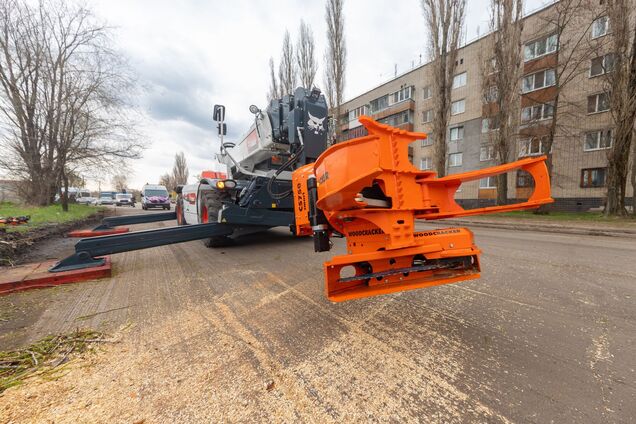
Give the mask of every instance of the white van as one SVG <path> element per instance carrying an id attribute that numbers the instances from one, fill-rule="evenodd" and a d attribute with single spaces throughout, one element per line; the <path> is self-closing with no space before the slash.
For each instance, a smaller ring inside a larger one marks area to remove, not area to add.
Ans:
<path id="1" fill-rule="evenodd" d="M 147 184 L 143 186 L 141 193 L 141 199 L 142 209 L 147 210 L 151 208 L 161 208 L 165 210 L 170 210 L 171 207 L 169 195 L 168 191 L 165 186 L 161 185 L 153 185 Z"/>

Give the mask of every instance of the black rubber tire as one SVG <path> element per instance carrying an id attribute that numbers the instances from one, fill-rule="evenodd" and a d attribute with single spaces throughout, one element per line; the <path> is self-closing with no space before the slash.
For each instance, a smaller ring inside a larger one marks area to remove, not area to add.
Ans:
<path id="1" fill-rule="evenodd" d="M 207 209 L 208 219 L 207 223 L 218 222 L 218 214 L 222 207 L 222 201 L 230 198 L 227 192 L 221 191 L 216 189 L 201 191 L 201 200 Z M 232 244 L 233 240 L 227 236 L 217 236 L 202 240 L 205 246 L 209 248 L 224 247 Z"/>

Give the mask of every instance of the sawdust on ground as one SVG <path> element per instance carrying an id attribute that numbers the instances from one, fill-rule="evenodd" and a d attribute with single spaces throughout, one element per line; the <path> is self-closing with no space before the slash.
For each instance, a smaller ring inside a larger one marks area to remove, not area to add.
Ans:
<path id="1" fill-rule="evenodd" d="M 451 357 L 446 363 L 429 352 L 417 357 L 404 355 L 355 326 L 325 344 L 324 348 L 305 358 L 291 362 L 281 360 L 271 353 L 276 350 L 262 343 L 225 304 L 216 303 L 191 308 L 142 329 L 133 327 L 119 331 L 115 343 L 105 345 L 98 354 L 85 356 L 72 362 L 63 376 L 53 381 L 33 379 L 0 395 L 0 414 L 5 422 L 81 422 L 124 422 L 128 423 L 238 421 L 314 422 L 391 421 L 461 422 L 467 419 L 473 421 L 506 422 L 505 418 L 467 396 L 449 382 L 459 366 Z"/>

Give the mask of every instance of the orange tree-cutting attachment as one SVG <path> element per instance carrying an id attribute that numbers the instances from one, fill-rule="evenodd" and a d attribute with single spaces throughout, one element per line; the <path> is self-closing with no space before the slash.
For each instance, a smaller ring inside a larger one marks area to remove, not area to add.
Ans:
<path id="1" fill-rule="evenodd" d="M 347 238 L 347 254 L 335 257 L 324 264 L 327 297 L 334 302 L 455 282 L 480 277 L 479 250 L 474 244 L 472 232 L 461 227 L 427 231 L 415 231 L 415 219 L 435 219 L 534 208 L 553 201 L 550 195 L 550 184 L 544 157 L 524 159 L 515 162 L 479 170 L 437 178 L 435 172 L 417 170 L 408 159 L 408 145 L 414 141 L 426 138 L 425 134 L 405 131 L 375 122 L 369 117 L 363 116 L 358 119 L 367 129 L 369 135 L 334 145 L 325 151 L 315 162 L 298 169 L 293 175 L 296 227 L 296 235 L 314 234 L 315 251 L 330 250 L 329 236 L 338 233 Z M 453 196 L 462 183 L 506 173 L 519 168 L 533 176 L 535 182 L 534 191 L 526 202 L 467 210 L 456 203 Z"/>

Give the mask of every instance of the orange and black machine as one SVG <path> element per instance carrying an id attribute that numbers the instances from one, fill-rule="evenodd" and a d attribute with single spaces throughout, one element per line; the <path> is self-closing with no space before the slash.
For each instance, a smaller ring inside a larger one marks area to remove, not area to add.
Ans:
<path id="1" fill-rule="evenodd" d="M 480 276 L 479 248 L 475 245 L 472 232 L 464 227 L 419 231 L 415 227 L 416 219 L 430 220 L 535 208 L 552 202 L 549 177 L 545 163 L 545 156 L 527 159 L 479 170 L 437 178 L 435 172 L 418 170 L 411 163 L 408 156 L 408 144 L 426 138 L 426 134 L 409 132 L 378 123 L 365 115 L 358 119 L 367 129 L 369 135 L 330 146 L 317 160 L 294 171 L 292 178 L 295 204 L 296 235 L 313 235 L 315 252 L 329 251 L 331 247 L 330 236 L 345 236 L 347 254 L 335 257 L 324 263 L 326 296 L 333 301 L 341 301 L 474 279 Z M 534 178 L 534 191 L 527 200 L 520 203 L 464 210 L 453 198 L 460 184 L 509 172 L 518 169 L 526 171 Z"/>

